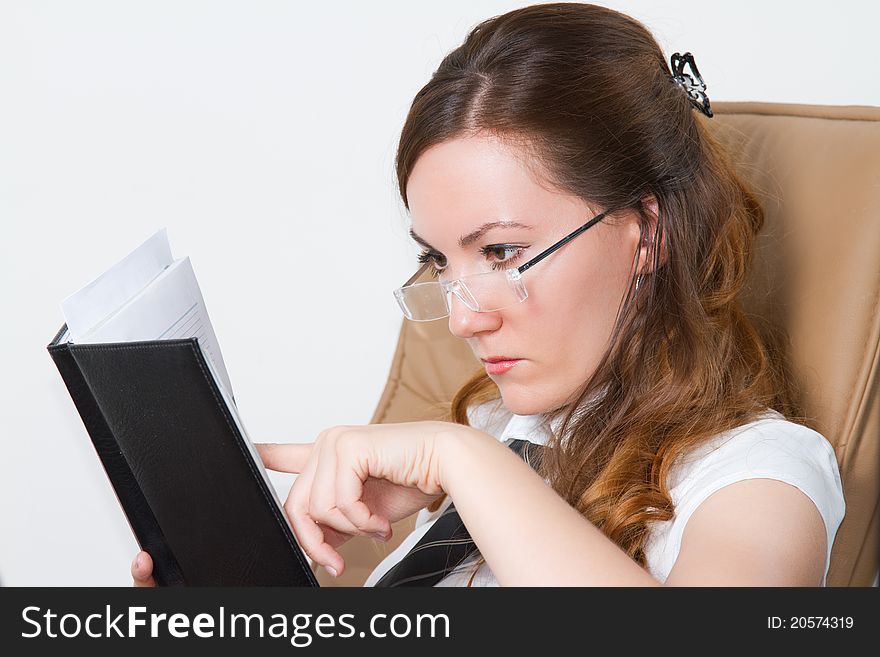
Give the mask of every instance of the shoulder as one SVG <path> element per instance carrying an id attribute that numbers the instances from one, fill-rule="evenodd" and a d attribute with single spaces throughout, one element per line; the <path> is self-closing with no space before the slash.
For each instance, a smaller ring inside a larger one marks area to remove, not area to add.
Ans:
<path id="1" fill-rule="evenodd" d="M 775 411 L 769 411 L 764 417 L 730 431 L 722 433 L 680 458 L 670 472 L 669 486 L 673 495 L 673 502 L 694 506 L 711 493 L 729 483 L 747 478 L 765 478 L 778 479 L 798 487 L 814 502 L 826 520 L 841 520 L 844 509 L 844 504 L 838 463 L 832 446 L 824 436 L 808 427 L 789 421 Z"/>
<path id="2" fill-rule="evenodd" d="M 761 534 L 762 526 L 794 529 L 803 528 L 803 534 L 819 532 L 816 540 L 826 545 L 825 565 L 826 571 L 834 538 L 845 513 L 845 505 L 838 466 L 834 450 L 825 437 L 810 428 L 787 420 L 776 411 L 769 411 L 764 417 L 717 436 L 680 458 L 670 472 L 670 491 L 675 509 L 671 539 L 678 545 L 692 516 L 695 524 L 709 532 L 735 531 L 743 549 L 750 531 L 757 550 L 762 544 L 781 555 L 787 546 L 772 547 L 766 537 L 775 532 Z M 698 531 L 691 526 L 689 534 Z"/>
<path id="3" fill-rule="evenodd" d="M 789 421 L 775 411 L 770 411 L 764 417 L 732 430 L 720 434 L 681 458 L 671 471 L 669 485 L 675 502 L 682 506 L 682 512 L 694 507 L 713 492 L 734 481 L 751 478 L 768 478 L 782 480 L 799 488 L 814 502 L 827 522 L 839 524 L 844 512 L 844 503 L 838 463 L 832 446 L 824 436 L 808 427 Z"/>

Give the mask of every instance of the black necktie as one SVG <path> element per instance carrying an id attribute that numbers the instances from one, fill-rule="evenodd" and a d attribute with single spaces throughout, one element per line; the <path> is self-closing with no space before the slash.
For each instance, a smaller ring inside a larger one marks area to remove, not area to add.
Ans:
<path id="1" fill-rule="evenodd" d="M 425 534 L 407 554 L 375 583 L 375 587 L 410 586 L 434 586 L 477 550 L 477 549 L 452 502 Z M 538 465 L 543 445 L 532 443 L 525 440 L 511 439 L 504 442 L 535 469 Z"/>

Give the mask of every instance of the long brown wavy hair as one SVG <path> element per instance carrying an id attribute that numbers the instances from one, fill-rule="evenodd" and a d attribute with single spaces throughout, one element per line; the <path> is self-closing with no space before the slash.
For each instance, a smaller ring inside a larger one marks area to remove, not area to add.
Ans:
<path id="1" fill-rule="evenodd" d="M 548 420 L 562 422 L 549 441 L 538 471 L 564 499 L 644 568 L 648 521 L 666 521 L 674 515 L 666 477 L 676 457 L 717 434 L 753 420 L 770 407 L 792 420 L 803 420 L 783 357 L 754 327 L 737 301 L 751 265 L 753 242 L 765 219 L 759 202 L 736 173 L 725 151 L 707 128 L 706 121 L 671 78 L 666 58 L 650 32 L 637 20 L 607 8 L 581 3 L 557 3 L 525 7 L 487 20 L 474 27 L 462 45 L 449 53 L 414 99 L 400 137 L 396 163 L 399 191 L 408 210 L 406 185 L 417 159 L 428 147 L 453 138 L 487 132 L 517 145 L 554 186 L 601 208 L 622 209 L 637 215 L 653 266 L 635 289 L 635 267 L 604 357 L 569 405 L 545 413 Z M 449 419 L 468 425 L 467 409 L 500 396 L 495 383 L 481 369 L 454 395 Z M 642 202 L 649 194 L 656 198 L 659 218 L 654 231 Z M 577 412 L 588 399 L 590 412 Z M 439 508 L 441 497 L 429 509 Z"/>

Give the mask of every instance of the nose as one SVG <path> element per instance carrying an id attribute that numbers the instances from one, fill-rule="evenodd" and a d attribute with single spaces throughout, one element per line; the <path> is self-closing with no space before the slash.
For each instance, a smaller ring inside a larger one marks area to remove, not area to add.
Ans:
<path id="1" fill-rule="evenodd" d="M 463 339 L 471 337 L 479 333 L 497 330 L 501 325 L 501 316 L 500 311 L 486 312 L 471 311 L 456 294 L 450 294 L 450 306 L 448 324 L 450 332 L 455 336 Z"/>

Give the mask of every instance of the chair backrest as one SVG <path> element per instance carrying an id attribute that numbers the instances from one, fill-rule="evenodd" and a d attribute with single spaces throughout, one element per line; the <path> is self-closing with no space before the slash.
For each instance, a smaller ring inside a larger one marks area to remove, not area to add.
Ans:
<path id="1" fill-rule="evenodd" d="M 751 277 L 742 304 L 765 334 L 789 336 L 778 344 L 786 353 L 811 426 L 833 443 L 840 465 L 847 508 L 834 545 L 827 582 L 829 586 L 869 586 L 875 581 L 878 567 L 878 537 L 880 533 L 880 309 L 880 108 L 752 103 L 714 103 L 716 117 L 707 123 L 729 149 L 739 172 L 759 196 L 766 213 L 766 223 L 757 241 Z M 371 422 L 399 422 L 441 418 L 459 385 L 480 366 L 464 342 L 451 336 L 444 321 L 425 323 L 404 322 L 386 386 Z M 413 526 L 414 516 L 394 525 L 394 538 L 387 544 L 357 537 L 340 548 L 348 567 L 338 581 L 318 572 L 322 585 L 361 585 L 377 563 L 407 535 Z"/>

